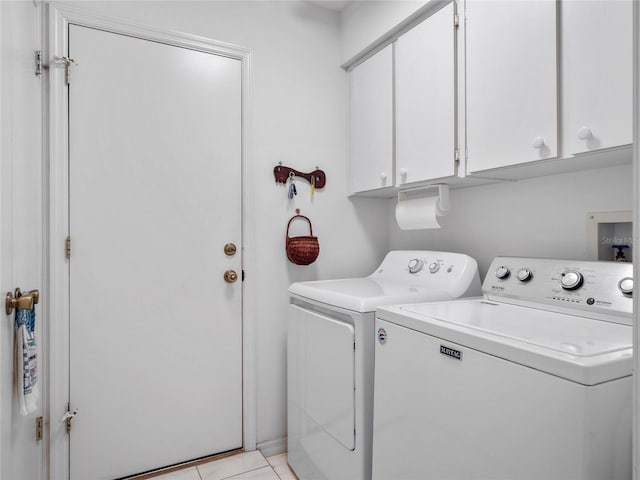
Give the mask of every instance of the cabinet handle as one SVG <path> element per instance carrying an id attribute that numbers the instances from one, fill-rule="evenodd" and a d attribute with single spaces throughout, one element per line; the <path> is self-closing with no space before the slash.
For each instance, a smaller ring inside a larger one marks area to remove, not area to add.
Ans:
<path id="1" fill-rule="evenodd" d="M 385 182 L 387 178 L 387 174 L 385 172 L 381 172 L 380 175 L 380 179 L 384 182 Z"/>
<path id="2" fill-rule="evenodd" d="M 533 148 L 538 149 L 542 148 L 544 145 L 544 141 L 543 137 L 539 136 L 533 139 L 532 146 Z"/>
<path id="3" fill-rule="evenodd" d="M 404 177 L 406 177 L 408 173 L 408 169 L 404 168 L 401 168 L 399 171 L 400 175 Z"/>
<path id="4" fill-rule="evenodd" d="M 585 126 L 583 126 L 578 130 L 577 135 L 580 140 L 587 140 L 593 136 L 591 129 Z"/>

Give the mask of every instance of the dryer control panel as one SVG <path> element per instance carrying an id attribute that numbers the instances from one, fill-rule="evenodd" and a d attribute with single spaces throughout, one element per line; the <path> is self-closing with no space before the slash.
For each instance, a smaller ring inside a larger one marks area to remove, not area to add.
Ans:
<path id="1" fill-rule="evenodd" d="M 491 300 L 527 305 L 562 312 L 577 314 L 576 310 L 582 311 L 581 315 L 627 324 L 631 324 L 633 287 L 633 267 L 631 263 L 563 260 L 515 257 L 495 257 L 483 282 L 483 295 Z"/>
<path id="2" fill-rule="evenodd" d="M 385 285 L 408 285 L 418 288 L 427 288 L 447 292 L 450 298 L 457 298 L 461 296 L 479 296 L 481 292 L 481 284 L 476 260 L 464 254 L 448 252 L 417 250 L 399 250 L 388 252 L 379 267 L 367 278 Z"/>

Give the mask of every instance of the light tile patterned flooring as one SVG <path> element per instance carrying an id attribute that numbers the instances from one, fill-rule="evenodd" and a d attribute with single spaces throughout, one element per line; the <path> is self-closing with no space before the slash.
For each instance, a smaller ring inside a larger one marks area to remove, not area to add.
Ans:
<path id="1" fill-rule="evenodd" d="M 238 480 L 297 480 L 297 478 L 288 466 L 286 453 L 265 458 L 259 451 L 242 453 L 178 471 L 154 477 L 153 480 L 223 480 L 227 479 Z"/>

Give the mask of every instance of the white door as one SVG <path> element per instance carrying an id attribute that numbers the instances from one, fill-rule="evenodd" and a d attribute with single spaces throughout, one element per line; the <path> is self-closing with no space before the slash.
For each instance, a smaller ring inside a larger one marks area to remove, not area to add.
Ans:
<path id="1" fill-rule="evenodd" d="M 24 416 L 20 413 L 20 392 L 16 384 L 18 367 L 23 355 L 15 350 L 19 344 L 15 324 L 15 309 L 11 315 L 6 315 L 3 300 L 0 318 L 0 479 L 5 480 L 44 480 L 45 442 L 36 438 L 36 418 L 43 416 L 47 402 L 46 376 L 49 365 L 44 355 L 49 321 L 44 311 L 49 296 L 42 280 L 42 176 L 42 81 L 25 62 L 41 46 L 39 18 L 41 11 L 31 3 L 15 1 L 0 1 L 0 28 L 2 32 L 0 58 L 0 222 L 0 290 L 3 296 L 19 287 L 24 291 L 39 289 L 41 294 L 40 302 L 36 307 L 37 380 L 40 396 L 36 410 Z"/>
<path id="2" fill-rule="evenodd" d="M 396 183 L 401 184 L 446 177 L 455 175 L 455 46 L 454 3 L 451 3 L 402 36 L 397 40 L 395 68 L 396 76 Z"/>
<path id="3" fill-rule="evenodd" d="M 557 104 L 556 1 L 466 1 L 466 106 L 468 171 L 472 172 L 557 157 Z"/>
<path id="4" fill-rule="evenodd" d="M 561 1 L 562 63 L 562 100 L 563 154 L 568 155 L 632 143 L 633 71 L 633 20 L 632 16 L 633 4 L 631 0 L 608 0 L 604 1 Z"/>
<path id="5" fill-rule="evenodd" d="M 70 432 L 70 480 L 113 479 L 232 449 L 242 447 L 241 330 L 241 281 L 226 283 L 222 276 L 227 269 L 241 273 L 241 61 L 234 59 L 73 25 L 69 26 L 69 56 L 75 60 L 69 88 L 69 209 L 71 248 L 70 267 L 70 407 L 78 410 Z M 239 247 L 236 255 L 225 255 L 223 246 L 231 242 Z"/>
<path id="6" fill-rule="evenodd" d="M 393 46 L 389 45 L 350 71 L 350 111 L 349 158 L 350 194 L 394 185 L 393 173 Z"/>

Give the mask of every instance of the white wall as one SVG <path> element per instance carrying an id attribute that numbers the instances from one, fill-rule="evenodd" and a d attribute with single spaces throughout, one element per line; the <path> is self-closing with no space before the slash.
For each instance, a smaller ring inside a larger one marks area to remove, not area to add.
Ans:
<path id="1" fill-rule="evenodd" d="M 343 11 L 341 17 L 341 63 L 344 63 L 367 48 L 380 37 L 392 29 L 428 2 L 424 0 L 419 1 L 413 0 L 381 0 L 377 1 L 362 1 L 354 2 Z"/>
<path id="2" fill-rule="evenodd" d="M 587 212 L 633 210 L 633 181 L 631 165 L 620 166 L 461 189 L 451 190 L 451 212 L 446 216 L 440 217 L 441 229 L 408 231 L 401 231 L 397 226 L 394 215 L 395 201 L 390 206 L 390 246 L 395 249 L 416 248 L 451 251 L 469 254 L 478 261 L 483 278 L 492 259 L 496 256 L 521 256 L 576 259 L 587 259 L 586 235 L 587 227 Z"/>
<path id="3" fill-rule="evenodd" d="M 42 287 L 42 251 L 40 217 L 42 204 L 41 175 L 42 156 L 41 79 L 34 74 L 34 53 L 40 42 L 40 9 L 31 2 L 17 2 L 1 1 L 0 6 L 0 209 L 0 292 L 13 291 L 16 286 L 28 290 Z M 35 418 L 39 413 L 21 417 L 13 384 L 14 358 L 13 354 L 14 328 L 13 316 L 5 316 L 3 306 L 0 321 L 0 479 L 39 479 L 43 466 L 43 450 L 35 438 Z M 42 353 L 42 325 L 48 320 L 39 315 L 37 322 L 39 345 L 40 384 L 44 381 L 46 367 Z"/>
<path id="4" fill-rule="evenodd" d="M 246 257 L 245 271 L 253 292 L 257 345 L 257 442 L 283 439 L 286 434 L 286 319 L 288 299 L 287 286 L 294 281 L 370 273 L 388 249 L 386 202 L 346 199 L 346 75 L 341 67 L 338 14 L 301 2 L 251 1 L 141 2 L 78 2 L 74 5 L 96 12 L 172 30 L 208 37 L 252 49 L 252 91 L 253 111 L 251 118 L 249 198 L 253 200 L 246 207 L 251 232 L 254 236 L 254 245 L 247 245 L 256 258 Z M 297 207 L 312 219 L 314 232 L 320 239 L 321 253 L 316 263 L 308 267 L 294 266 L 285 259 L 284 244 L 286 222 Z M 317 165 L 327 173 L 327 186 L 310 198 L 308 184 L 303 180 L 297 181 L 299 194 L 293 202 L 288 200 L 285 186 L 275 184 L 272 171 L 278 160 L 301 171 L 312 171 Z"/>

